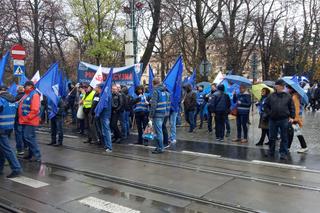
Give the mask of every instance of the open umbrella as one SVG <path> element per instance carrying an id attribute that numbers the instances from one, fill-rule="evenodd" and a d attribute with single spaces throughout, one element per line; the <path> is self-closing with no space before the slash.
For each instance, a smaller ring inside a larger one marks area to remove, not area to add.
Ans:
<path id="1" fill-rule="evenodd" d="M 262 83 L 258 84 L 256 84 L 252 86 L 252 93 L 259 101 L 261 98 L 261 90 L 265 88 L 269 89 L 271 93 L 274 92 L 274 89 Z"/>
<path id="2" fill-rule="evenodd" d="M 288 85 L 294 89 L 301 97 L 302 98 L 302 102 L 306 105 L 309 103 L 309 99 L 303 88 L 301 88 L 299 84 L 288 78 L 282 78 L 286 83 Z"/>
<path id="3" fill-rule="evenodd" d="M 275 87 L 275 82 L 270 80 L 266 80 L 266 81 L 261 82 L 269 87 Z"/>
<path id="4" fill-rule="evenodd" d="M 228 80 L 230 82 L 235 84 L 242 85 L 249 87 L 253 86 L 252 85 L 252 82 L 248 79 L 244 77 L 236 75 L 226 75 L 224 79 Z"/>
<path id="5" fill-rule="evenodd" d="M 210 93 L 211 89 L 211 83 L 209 82 L 201 82 L 196 85 L 198 86 L 202 85 L 204 87 L 204 91 L 206 94 Z"/>

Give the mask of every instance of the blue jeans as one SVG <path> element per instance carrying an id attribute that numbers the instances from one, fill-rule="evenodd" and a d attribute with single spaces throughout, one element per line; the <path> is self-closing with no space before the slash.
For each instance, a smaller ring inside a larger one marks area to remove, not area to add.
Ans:
<path id="1" fill-rule="evenodd" d="M 242 132 L 243 130 L 244 139 L 247 139 L 248 134 L 248 130 L 247 126 L 249 119 L 249 114 L 238 114 L 237 117 L 237 138 L 240 139 L 241 139 Z"/>
<path id="2" fill-rule="evenodd" d="M 157 150 L 162 151 L 164 150 L 163 138 L 163 134 L 162 127 L 164 120 L 164 118 L 153 118 L 153 127 L 156 135 L 157 145 Z"/>
<path id="3" fill-rule="evenodd" d="M 20 152 L 24 151 L 25 148 L 27 148 L 27 146 L 24 142 L 23 138 L 22 125 L 19 124 L 17 120 L 14 125 L 15 136 L 16 142 L 16 149 L 19 153 Z"/>
<path id="4" fill-rule="evenodd" d="M 190 127 L 189 131 L 193 131 L 195 128 L 195 122 L 194 124 L 195 120 L 194 118 L 195 116 L 195 111 L 185 111 L 185 118 L 187 122 L 188 124 L 189 122 Z"/>
<path id="5" fill-rule="evenodd" d="M 194 122 L 196 126 L 197 123 L 197 118 L 199 113 L 200 117 L 200 127 L 202 127 L 204 118 L 204 109 L 205 105 L 203 104 L 198 106 L 197 105 L 197 110 L 195 115 L 194 117 L 195 121 Z"/>
<path id="6" fill-rule="evenodd" d="M 103 140 L 105 149 L 109 149 L 112 150 L 111 130 L 110 127 L 110 114 L 108 114 L 104 109 L 100 115 L 101 128 L 102 132 Z"/>
<path id="7" fill-rule="evenodd" d="M 29 156 L 27 157 L 31 158 L 33 156 L 38 160 L 42 159 L 41 158 L 40 150 L 37 142 L 36 141 L 35 126 L 26 125 L 22 125 L 23 137 L 24 141 L 25 141 L 29 148 Z"/>
<path id="8" fill-rule="evenodd" d="M 279 149 L 280 154 L 287 155 L 288 153 L 288 119 L 281 120 L 277 121 L 270 119 L 269 122 L 269 134 L 270 138 L 269 145 L 269 154 L 274 156 L 276 143 L 278 133 L 280 128 L 281 143 L 280 144 L 280 151 Z"/>
<path id="9" fill-rule="evenodd" d="M 178 125 L 181 125 L 182 124 L 181 117 L 181 107 L 180 106 L 177 114 L 176 124 Z"/>
<path id="10" fill-rule="evenodd" d="M 10 145 L 7 134 L 0 134 L 0 172 L 2 172 L 4 167 L 5 159 L 7 159 L 10 165 L 12 171 L 17 172 L 21 172 L 22 169 L 20 164 L 13 150 Z"/>
<path id="11" fill-rule="evenodd" d="M 62 144 L 63 142 L 63 119 L 64 118 L 55 116 L 51 120 L 51 141 L 52 143 L 56 143 L 57 137 L 57 133 L 58 135 L 58 144 Z"/>
<path id="12" fill-rule="evenodd" d="M 176 141 L 176 124 L 178 113 L 179 112 L 171 112 L 170 117 L 170 140 L 171 142 Z"/>

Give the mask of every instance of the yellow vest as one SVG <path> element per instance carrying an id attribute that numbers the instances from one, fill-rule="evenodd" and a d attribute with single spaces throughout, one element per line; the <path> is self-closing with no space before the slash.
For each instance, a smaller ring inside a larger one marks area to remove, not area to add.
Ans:
<path id="1" fill-rule="evenodd" d="M 83 100 L 83 108 L 91 108 L 92 106 L 93 101 L 95 93 L 94 89 L 93 91 L 92 91 L 88 94 L 90 95 L 84 96 L 82 100 Z"/>

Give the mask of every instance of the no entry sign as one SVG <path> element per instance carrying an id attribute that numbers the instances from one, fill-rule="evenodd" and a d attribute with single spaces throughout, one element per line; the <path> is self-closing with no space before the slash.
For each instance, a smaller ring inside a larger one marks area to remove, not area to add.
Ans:
<path id="1" fill-rule="evenodd" d="M 18 44 L 14 45 L 11 49 L 11 57 L 16 60 L 24 60 L 26 56 L 26 53 L 25 48 L 21 45 Z"/>

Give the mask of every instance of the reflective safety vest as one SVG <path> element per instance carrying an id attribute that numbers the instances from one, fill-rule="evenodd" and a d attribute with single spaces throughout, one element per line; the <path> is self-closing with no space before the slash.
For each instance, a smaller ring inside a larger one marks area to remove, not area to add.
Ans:
<path id="1" fill-rule="evenodd" d="M 17 104 L 15 103 L 11 103 L 6 100 L 2 98 L 0 98 L 0 102 L 3 107 L 3 111 L 0 114 L 0 129 L 5 130 L 9 130 L 14 128 L 15 119 L 17 107 Z"/>
<path id="2" fill-rule="evenodd" d="M 158 94 L 158 101 L 157 106 L 155 112 L 155 117 L 161 117 L 168 116 L 170 112 L 170 94 L 168 92 L 164 91 L 157 90 Z"/>
<path id="3" fill-rule="evenodd" d="M 144 94 L 141 98 L 140 102 L 138 102 L 138 103 L 134 105 L 134 112 L 147 112 L 149 111 L 148 104 L 147 104 L 145 95 Z"/>
<path id="4" fill-rule="evenodd" d="M 33 96 L 37 93 L 34 89 L 23 101 L 22 106 L 22 112 L 23 116 L 27 116 L 30 112 L 31 108 L 31 103 Z"/>
<path id="5" fill-rule="evenodd" d="M 92 106 L 93 100 L 95 93 L 95 91 L 91 91 L 87 96 L 84 96 L 82 100 L 83 100 L 83 108 L 91 108 Z"/>
<path id="6" fill-rule="evenodd" d="M 205 96 L 203 91 L 201 92 L 198 91 L 197 94 L 197 103 L 198 105 L 202 105 L 205 101 L 205 98 L 204 100 Z"/>

